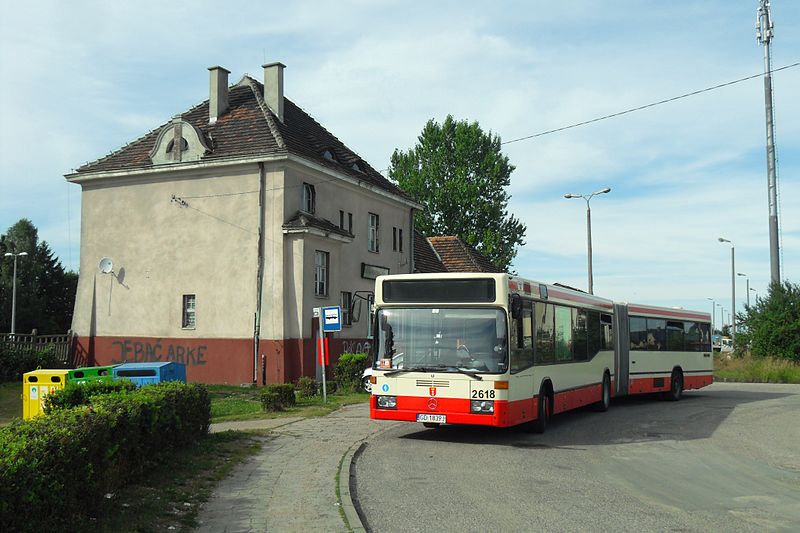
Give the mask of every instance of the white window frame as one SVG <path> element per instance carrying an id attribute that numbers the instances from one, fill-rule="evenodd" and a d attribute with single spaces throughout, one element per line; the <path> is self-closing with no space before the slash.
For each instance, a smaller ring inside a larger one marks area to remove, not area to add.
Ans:
<path id="1" fill-rule="evenodd" d="M 378 214 L 369 212 L 368 217 L 368 248 L 369 252 L 380 253 L 380 240 L 379 236 L 380 232 L 380 218 Z"/>
<path id="2" fill-rule="evenodd" d="M 196 329 L 196 294 L 184 294 L 182 298 L 182 329 Z"/>
<path id="3" fill-rule="evenodd" d="M 318 297 L 327 297 L 330 275 L 330 257 L 329 252 L 321 250 L 315 250 L 314 286 L 314 294 Z"/>

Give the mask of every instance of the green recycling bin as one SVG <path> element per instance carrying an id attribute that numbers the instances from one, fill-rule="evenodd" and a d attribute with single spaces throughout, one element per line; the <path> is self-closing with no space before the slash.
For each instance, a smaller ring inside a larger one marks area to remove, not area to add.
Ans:
<path id="1" fill-rule="evenodd" d="M 67 377 L 67 382 L 70 383 L 82 384 L 91 381 L 105 381 L 110 382 L 114 380 L 112 369 L 120 365 L 112 365 L 108 366 L 85 367 L 74 369 L 69 371 Z"/>

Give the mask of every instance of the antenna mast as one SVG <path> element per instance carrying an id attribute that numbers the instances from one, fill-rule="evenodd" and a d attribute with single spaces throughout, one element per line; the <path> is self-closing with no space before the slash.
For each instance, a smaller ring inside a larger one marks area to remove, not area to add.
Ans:
<path id="1" fill-rule="evenodd" d="M 770 259 L 771 283 L 780 283 L 780 272 L 778 222 L 776 165 L 774 138 L 773 99 L 771 68 L 771 53 L 770 44 L 774 34 L 769 0 L 760 0 L 757 15 L 756 29 L 758 42 L 764 46 L 764 79 L 767 149 L 768 191 L 769 217 Z"/>

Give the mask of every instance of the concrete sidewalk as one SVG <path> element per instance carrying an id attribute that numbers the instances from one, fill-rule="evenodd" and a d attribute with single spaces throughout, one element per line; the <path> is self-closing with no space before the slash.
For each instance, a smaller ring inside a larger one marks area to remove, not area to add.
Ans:
<path id="1" fill-rule="evenodd" d="M 210 499 L 201 509 L 198 518 L 200 523 L 199 532 L 227 533 L 277 531 L 321 531 L 328 532 L 349 531 L 342 514 L 346 515 L 351 531 L 364 531 L 352 504 L 349 492 L 349 466 L 354 452 L 363 441 L 396 423 L 370 420 L 367 403 L 344 407 L 325 417 L 319 418 L 274 419 L 227 423 L 212 426 L 212 432 L 228 429 L 272 429 L 261 452 L 236 468 L 231 475 L 219 485 Z M 337 497 L 337 476 L 340 472 L 339 488 L 341 501 Z"/>

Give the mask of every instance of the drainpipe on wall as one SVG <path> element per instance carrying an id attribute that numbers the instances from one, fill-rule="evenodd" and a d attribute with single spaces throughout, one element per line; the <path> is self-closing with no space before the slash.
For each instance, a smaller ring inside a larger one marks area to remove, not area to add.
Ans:
<path id="1" fill-rule="evenodd" d="M 409 262 L 410 266 L 410 273 L 415 273 L 414 252 L 414 238 L 415 234 L 414 227 L 414 209 L 411 207 L 410 212 L 409 252 L 410 258 Z"/>
<path id="2" fill-rule="evenodd" d="M 259 162 L 259 206 L 257 275 L 257 295 L 254 325 L 253 364 L 253 383 L 257 384 L 258 379 L 260 332 L 262 308 L 263 281 L 264 275 L 264 243 L 266 200 L 265 193 L 266 172 L 264 162 Z"/>

